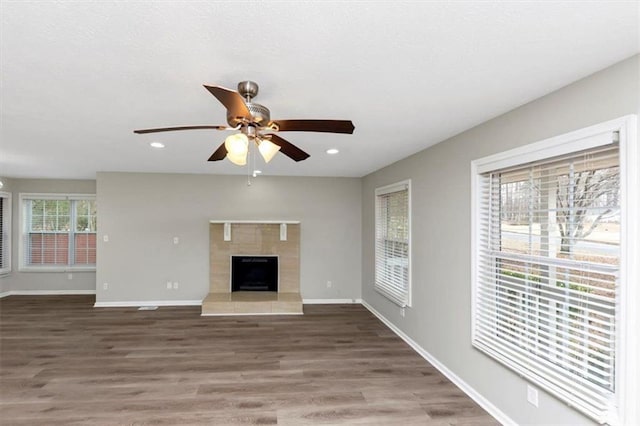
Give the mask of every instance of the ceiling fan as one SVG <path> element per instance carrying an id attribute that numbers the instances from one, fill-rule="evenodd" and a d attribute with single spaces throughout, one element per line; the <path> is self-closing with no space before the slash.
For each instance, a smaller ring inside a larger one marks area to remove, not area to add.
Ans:
<path id="1" fill-rule="evenodd" d="M 236 130 L 240 132 L 230 135 L 213 153 L 207 161 L 219 161 L 226 157 L 235 164 L 240 165 L 246 164 L 250 140 L 255 143 L 267 164 L 275 155 L 279 151 L 296 161 L 303 161 L 310 155 L 276 134 L 275 132 L 293 131 L 339 133 L 352 134 L 354 130 L 354 124 L 349 120 L 323 120 L 313 119 L 271 120 L 269 108 L 251 101 L 258 93 L 258 84 L 252 81 L 243 81 L 238 84 L 238 92 L 223 87 L 203 85 L 204 87 L 224 105 L 227 110 L 227 122 L 229 126 L 215 125 L 199 125 L 133 130 L 136 134 L 199 129 Z"/>

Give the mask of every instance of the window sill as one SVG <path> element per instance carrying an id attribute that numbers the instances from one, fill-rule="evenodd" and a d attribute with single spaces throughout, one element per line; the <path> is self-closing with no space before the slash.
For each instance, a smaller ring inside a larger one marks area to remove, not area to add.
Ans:
<path id="1" fill-rule="evenodd" d="M 40 273 L 60 273 L 83 272 L 96 272 L 96 267 L 40 267 L 26 266 L 20 268 L 18 272 L 25 272 L 29 273 L 33 272 Z"/>

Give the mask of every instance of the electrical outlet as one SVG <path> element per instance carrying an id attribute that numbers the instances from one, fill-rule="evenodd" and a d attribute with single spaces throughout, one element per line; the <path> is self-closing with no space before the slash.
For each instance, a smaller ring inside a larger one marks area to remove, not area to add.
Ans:
<path id="1" fill-rule="evenodd" d="M 405 308 L 401 308 L 401 309 L 400 313 L 402 317 L 405 317 Z"/>
<path id="2" fill-rule="evenodd" d="M 73 275 L 72 273 L 68 273 L 68 280 L 72 280 L 73 279 Z"/>
<path id="3" fill-rule="evenodd" d="M 177 237 L 173 237 L 173 244 L 177 244 L 175 245 L 179 244 L 179 237 L 175 236 Z"/>
<path id="4" fill-rule="evenodd" d="M 530 385 L 527 385 L 527 400 L 528 402 L 536 407 L 538 407 L 538 390 Z"/>
<path id="5" fill-rule="evenodd" d="M 172 288 L 172 283 L 169 281 L 167 281 L 166 286 L 167 289 L 171 290 Z"/>
<path id="6" fill-rule="evenodd" d="M 173 289 L 175 290 L 179 289 L 179 284 L 178 282 L 174 282 L 173 285 Z"/>
<path id="7" fill-rule="evenodd" d="M 105 234 L 104 236 L 103 234 L 103 241 L 105 242 L 109 242 L 109 236 Z"/>
<path id="8" fill-rule="evenodd" d="M 109 284 L 105 282 L 104 284 L 103 282 L 103 290 L 108 290 Z"/>
<path id="9" fill-rule="evenodd" d="M 332 281 L 327 281 L 326 285 L 328 289 L 329 288 L 332 288 Z"/>

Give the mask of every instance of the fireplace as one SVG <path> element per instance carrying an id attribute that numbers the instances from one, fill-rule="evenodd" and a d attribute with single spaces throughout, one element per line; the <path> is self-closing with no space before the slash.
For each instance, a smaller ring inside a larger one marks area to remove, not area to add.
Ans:
<path id="1" fill-rule="evenodd" d="M 202 303 L 202 315 L 249 315 L 272 314 L 303 314 L 303 306 L 300 291 L 300 223 L 293 221 L 248 221 L 212 220 L 209 225 L 210 241 L 210 260 L 209 264 L 210 292 Z M 255 260 L 242 262 L 242 258 L 251 258 Z"/>
<path id="2" fill-rule="evenodd" d="M 259 291 L 278 292 L 278 256 L 231 256 L 231 291 Z"/>

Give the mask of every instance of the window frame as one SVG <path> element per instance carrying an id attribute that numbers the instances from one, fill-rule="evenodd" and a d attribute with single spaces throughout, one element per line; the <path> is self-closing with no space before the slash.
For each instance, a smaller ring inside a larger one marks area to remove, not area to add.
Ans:
<path id="1" fill-rule="evenodd" d="M 412 306 L 412 228 L 411 211 L 412 207 L 411 200 L 411 179 L 406 179 L 393 184 L 377 187 L 374 192 L 374 285 L 374 289 L 386 299 L 403 308 Z M 407 223 L 409 229 L 407 243 L 407 283 L 406 300 L 403 302 L 397 300 L 388 294 L 378 283 L 377 268 L 378 270 L 377 242 L 377 234 L 379 217 L 378 214 L 378 197 L 399 191 L 407 190 Z"/>
<path id="2" fill-rule="evenodd" d="M 26 236 L 30 231 L 28 221 L 29 215 L 26 210 L 26 201 L 31 200 L 57 200 L 80 201 L 96 201 L 96 194 L 57 193 L 19 193 L 19 200 L 20 226 L 19 250 L 18 254 L 19 260 L 19 271 L 24 272 L 96 272 L 96 265 L 73 265 L 69 264 L 63 265 L 33 265 L 27 263 L 25 248 L 25 240 Z M 70 238 L 78 232 L 74 230 L 66 233 Z M 77 217 L 77 212 L 70 213 L 70 217 Z M 97 228 L 96 230 L 96 251 L 97 249 Z M 71 243 L 68 248 L 71 250 Z M 74 221 L 73 225 L 77 224 Z"/>
<path id="3" fill-rule="evenodd" d="M 10 274 L 12 270 L 12 231 L 12 223 L 11 219 L 12 215 L 12 206 L 11 193 L 9 192 L 0 191 L 0 203 L 2 203 L 3 214 L 2 217 L 2 223 L 0 223 L 0 227 L 2 227 L 3 240 L 0 243 L 3 244 L 2 251 L 4 257 L 3 264 L 4 266 L 0 267 L 0 276 L 2 276 Z"/>
<path id="4" fill-rule="evenodd" d="M 640 293 L 634 284 L 638 282 L 640 274 L 637 262 L 632 261 L 640 256 L 640 238 L 638 225 L 633 221 L 640 208 L 640 176 L 637 169 L 640 165 L 639 153 L 637 146 L 637 118 L 634 114 L 622 117 L 476 160 L 471 162 L 471 226 L 472 230 L 471 247 L 471 341 L 473 346 L 497 360 L 504 365 L 597 421 L 613 424 L 636 424 L 640 420 L 636 406 L 638 395 L 638 338 L 636 330 L 638 317 L 635 306 L 638 302 Z M 597 147 L 611 142 L 611 132 L 618 132 L 619 142 L 621 206 L 620 253 L 620 284 L 619 307 L 616 311 L 615 381 L 616 391 L 611 410 L 598 416 L 583 406 L 570 394 L 561 392 L 550 383 L 514 363 L 489 353 L 475 345 L 479 282 L 477 278 L 480 272 L 479 266 L 481 230 L 481 196 L 480 192 L 482 175 L 489 172 Z"/>

